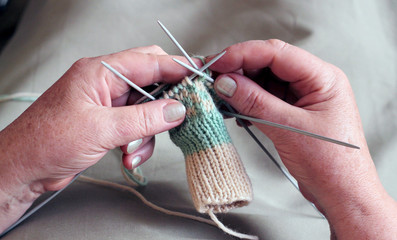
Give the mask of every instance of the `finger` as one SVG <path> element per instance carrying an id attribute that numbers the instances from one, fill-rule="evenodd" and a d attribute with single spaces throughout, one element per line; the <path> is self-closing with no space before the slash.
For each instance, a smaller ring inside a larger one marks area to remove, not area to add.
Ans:
<path id="1" fill-rule="evenodd" d="M 161 55 L 168 55 L 162 48 L 156 45 L 153 45 L 149 46 L 139 47 L 131 49 L 131 51 L 142 53 L 154 54 Z"/>
<path id="2" fill-rule="evenodd" d="M 153 137 L 154 136 L 150 136 L 148 137 L 142 138 L 132 141 L 127 144 L 120 147 L 121 151 L 125 154 L 131 154 L 138 150 L 141 147 L 151 140 Z"/>
<path id="3" fill-rule="evenodd" d="M 125 168 L 130 170 L 137 167 L 141 165 L 149 159 L 152 155 L 154 150 L 155 142 L 155 138 L 151 138 L 151 139 L 132 154 L 123 154 L 122 160 Z"/>
<path id="4" fill-rule="evenodd" d="M 131 51 L 127 51 L 96 59 L 98 61 L 102 60 L 106 62 L 132 82 L 141 87 L 150 85 L 157 82 L 176 83 L 186 76 L 191 74 L 190 71 L 181 66 L 173 61 L 172 58 L 176 58 L 182 61 L 187 62 L 184 58 L 179 56 L 159 55 L 142 53 Z M 102 69 L 97 71 L 102 71 L 105 78 L 105 83 L 109 86 L 111 94 L 111 99 L 117 98 L 129 90 L 130 86 L 99 63 L 96 65 Z M 200 60 L 196 60 L 197 65 L 201 66 Z"/>
<path id="5" fill-rule="evenodd" d="M 126 92 L 121 96 L 117 98 L 112 100 L 112 106 L 122 106 L 126 105 L 126 103 L 130 102 L 134 102 L 139 99 L 142 95 L 140 94 L 134 94 L 134 92 L 130 93 L 131 92 Z M 168 55 L 162 48 L 156 45 L 139 47 L 131 49 L 130 48 L 131 52 L 133 52 L 147 54 L 166 55 Z"/>
<path id="6" fill-rule="evenodd" d="M 163 51 L 153 47 L 144 49 L 131 49 L 109 55 L 91 58 L 83 58 L 74 63 L 71 69 L 64 75 L 64 79 L 70 79 L 67 77 L 71 74 L 79 76 L 78 78 L 74 77 L 79 83 L 79 87 L 84 83 L 88 83 L 82 85 L 93 86 L 95 89 L 94 94 L 91 90 L 85 89 L 88 96 L 96 102 L 100 102 L 106 106 L 111 106 L 111 101 L 120 97 L 130 90 L 130 86 L 101 64 L 101 60 L 107 63 L 119 72 L 137 85 L 141 87 L 150 85 L 156 82 L 177 83 L 191 72 L 173 61 L 172 58 L 176 58 L 182 61 L 186 61 L 182 56 L 175 56 L 163 55 Z M 199 59 L 193 59 L 199 67 L 203 65 Z M 162 54 L 157 56 L 156 52 Z M 100 93 L 99 97 L 95 92 Z M 150 50 L 150 54 L 145 52 Z M 120 100 L 118 103 L 123 102 Z"/>
<path id="7" fill-rule="evenodd" d="M 180 56 L 164 55 L 159 55 L 152 53 L 145 53 L 137 52 L 134 50 L 128 50 L 118 53 L 106 56 L 100 58 L 108 63 L 122 74 L 139 86 L 146 86 L 161 81 L 172 83 L 179 81 L 191 72 L 173 61 L 172 58 L 176 58 L 182 61 L 187 62 L 185 58 Z M 203 65 L 199 59 L 194 59 L 195 63 L 200 66 Z"/>
<path id="8" fill-rule="evenodd" d="M 290 116 L 299 116 L 301 110 L 283 101 L 277 97 L 271 94 L 258 85 L 258 84 L 246 77 L 235 73 L 231 73 L 229 74 L 220 75 L 215 82 L 215 89 L 220 97 L 229 102 L 238 112 L 252 117 L 264 119 L 282 124 L 289 124 Z"/>
<path id="9" fill-rule="evenodd" d="M 333 73 L 334 67 L 302 49 L 288 44 L 279 40 L 269 40 L 265 41 L 250 41 L 234 45 L 226 49 L 226 54 L 209 68 L 213 70 L 222 73 L 226 73 L 233 72 L 240 69 L 250 72 L 267 67 L 269 67 L 274 74 L 281 79 L 296 84 L 291 86 L 296 89 L 299 96 L 303 96 L 313 91 L 326 87 L 330 85 L 329 80 L 333 79 L 328 76 Z"/>
<path id="10" fill-rule="evenodd" d="M 101 115 L 103 126 L 103 134 L 102 139 L 107 140 L 107 146 L 111 148 L 125 145 L 134 140 L 146 137 L 149 137 L 172 128 L 180 124 L 184 119 L 186 110 L 184 106 L 176 100 L 166 99 L 153 101 L 142 104 L 115 108 L 105 108 Z"/>

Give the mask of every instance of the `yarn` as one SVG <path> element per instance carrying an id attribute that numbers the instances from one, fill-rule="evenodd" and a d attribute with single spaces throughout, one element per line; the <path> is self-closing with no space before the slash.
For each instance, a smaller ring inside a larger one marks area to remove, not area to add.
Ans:
<path id="1" fill-rule="evenodd" d="M 157 211 L 159 211 L 168 215 L 176 216 L 185 218 L 189 219 L 208 224 L 213 226 L 217 226 L 216 223 L 215 223 L 208 219 L 192 215 L 174 211 L 166 209 L 156 205 L 149 201 L 140 193 L 135 189 L 132 187 L 112 182 L 104 180 L 97 179 L 82 175 L 77 179 L 80 181 L 95 184 L 100 186 L 109 187 L 115 189 L 131 192 L 132 193 L 136 196 L 146 205 Z"/>
<path id="2" fill-rule="evenodd" d="M 28 102 L 32 102 L 36 100 L 41 94 L 36 93 L 24 92 L 19 92 L 21 93 L 7 94 L 1 94 L 0 97 L 0 104 L 1 102 L 12 101 L 17 101 Z"/>
<path id="3" fill-rule="evenodd" d="M 224 225 L 224 224 L 220 222 L 212 211 L 209 211 L 208 213 L 210 217 L 219 228 L 230 235 L 243 239 L 258 240 L 260 239 L 256 236 L 239 233 L 230 229 L 225 226 Z"/>
<path id="4" fill-rule="evenodd" d="M 129 185 L 134 186 L 132 187 L 146 186 L 148 181 L 147 180 L 144 176 L 140 167 L 137 167 L 131 170 L 124 167 L 122 160 L 120 163 L 120 168 L 123 176 Z"/>
<path id="5" fill-rule="evenodd" d="M 243 239 L 258 240 L 259 238 L 255 236 L 239 233 L 232 230 L 223 225 L 217 218 L 212 211 L 207 212 L 212 220 L 184 213 L 170 210 L 163 208 L 149 201 L 140 193 L 132 187 L 112 182 L 104 180 L 97 179 L 82 175 L 80 175 L 78 179 L 80 181 L 98 185 L 100 186 L 107 187 L 119 190 L 131 192 L 133 194 L 137 197 L 146 205 L 157 211 L 161 212 L 168 215 L 180 217 L 200 222 L 217 227 L 224 231 L 224 232 L 236 237 Z"/>
<path id="6" fill-rule="evenodd" d="M 170 98 L 178 100 L 186 106 L 186 116 L 184 122 L 179 126 L 169 131 L 171 140 L 181 149 L 185 157 L 187 177 L 190 191 L 197 211 L 201 213 L 206 213 L 210 211 L 217 213 L 225 213 L 234 208 L 247 205 L 252 199 L 252 189 L 250 181 L 238 154 L 225 127 L 222 116 L 219 112 L 208 90 L 203 81 L 199 78 L 192 80 L 185 78 L 183 81 L 164 94 L 164 98 Z"/>

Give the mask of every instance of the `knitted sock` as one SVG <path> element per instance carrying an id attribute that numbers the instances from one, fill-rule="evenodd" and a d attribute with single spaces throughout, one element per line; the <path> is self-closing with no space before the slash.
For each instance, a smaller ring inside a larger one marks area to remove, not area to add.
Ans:
<path id="1" fill-rule="evenodd" d="M 179 126 L 169 131 L 171 139 L 176 145 L 180 147 L 185 157 L 188 183 L 195 207 L 199 213 L 225 213 L 234 208 L 246 205 L 252 200 L 252 189 L 250 181 L 238 154 L 225 127 L 222 116 L 219 112 L 215 105 L 212 97 L 202 79 L 190 80 L 186 77 L 181 83 L 175 86 L 170 90 L 164 93 L 164 98 L 170 98 L 178 100 L 184 104 L 186 108 L 186 117 L 184 122 Z"/>

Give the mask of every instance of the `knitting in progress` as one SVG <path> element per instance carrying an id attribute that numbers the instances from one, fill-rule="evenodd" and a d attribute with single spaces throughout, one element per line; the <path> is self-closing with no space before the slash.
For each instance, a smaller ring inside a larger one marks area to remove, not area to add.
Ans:
<path id="1" fill-rule="evenodd" d="M 184 122 L 179 126 L 169 131 L 171 139 L 182 151 L 185 157 L 187 178 L 194 204 L 198 212 L 203 213 L 213 212 L 216 213 L 225 213 L 234 208 L 247 205 L 252 199 L 252 187 L 243 165 L 237 152 L 225 127 L 222 116 L 217 109 L 213 100 L 203 81 L 199 78 L 192 80 L 185 78 L 182 82 L 175 86 L 164 94 L 164 98 L 170 98 L 178 100 L 186 106 L 186 117 Z"/>
<path id="2" fill-rule="evenodd" d="M 186 172 L 189 187 L 195 208 L 198 212 L 208 214 L 212 220 L 211 225 L 216 225 L 226 233 L 244 239 L 258 239 L 257 237 L 236 232 L 224 226 L 217 218 L 214 213 L 226 213 L 232 209 L 248 205 L 252 198 L 252 186 L 244 167 L 228 133 L 221 114 L 218 110 L 221 100 L 216 94 L 212 84 L 201 78 L 190 79 L 186 77 L 179 84 L 169 87 L 160 86 L 157 93 L 163 92 L 163 98 L 174 99 L 185 105 L 186 115 L 184 122 L 178 127 L 169 130 L 170 138 L 182 151 L 185 157 Z M 122 172 L 124 177 L 130 185 L 134 187 L 146 185 L 146 180 L 139 171 L 126 169 L 121 163 Z M 157 210 L 171 215 L 183 217 L 207 223 L 200 218 L 181 213 L 170 213 L 173 211 L 165 210 L 143 199 L 145 204 Z M 138 196 L 135 189 L 130 189 L 131 192 Z M 113 184 L 108 185 L 119 189 Z"/>
<path id="3" fill-rule="evenodd" d="M 216 106 L 215 102 L 218 102 L 218 98 L 212 88 L 212 85 L 206 85 L 203 78 L 198 78 L 191 80 L 186 77 L 183 81 L 164 93 L 164 98 L 176 99 L 185 105 L 186 109 L 186 116 L 184 122 L 179 126 L 169 131 L 171 140 L 181 149 L 185 157 L 187 178 L 194 205 L 197 211 L 201 213 L 207 213 L 211 218 L 221 229 L 227 233 L 243 239 L 257 239 L 257 237 L 236 232 L 224 226 L 216 217 L 213 213 L 225 213 L 234 208 L 245 206 L 252 200 L 252 186 L 244 167 L 228 133 L 222 117 Z"/>

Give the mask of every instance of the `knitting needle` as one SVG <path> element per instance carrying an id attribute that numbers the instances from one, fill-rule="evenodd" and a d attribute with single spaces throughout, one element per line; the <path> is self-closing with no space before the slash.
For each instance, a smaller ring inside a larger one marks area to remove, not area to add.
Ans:
<path id="1" fill-rule="evenodd" d="M 174 59 L 174 61 L 175 61 L 185 67 L 186 67 L 193 72 L 198 75 L 204 77 L 211 82 L 215 81 L 211 78 L 197 72 L 195 70 L 202 72 L 215 62 L 227 52 L 225 51 L 223 52 L 199 69 L 198 67 L 184 49 L 170 32 L 158 19 L 157 23 L 158 22 L 160 26 L 171 40 L 183 54 L 189 62 L 195 69 L 194 71 L 192 67 L 191 69 L 190 66 L 186 65 L 178 60 Z M 193 75 L 189 77 L 189 79 L 193 79 L 195 77 L 194 74 Z"/>
<path id="2" fill-rule="evenodd" d="M 160 26 L 171 40 L 183 54 L 187 59 L 192 66 L 197 69 L 198 69 L 198 67 L 186 52 L 178 42 L 168 30 L 159 20 L 157 21 Z"/>
<path id="3" fill-rule="evenodd" d="M 207 80 L 213 83 L 214 81 L 214 79 L 213 79 L 202 72 L 199 71 L 199 70 L 192 67 L 179 60 L 175 58 L 173 58 L 173 60 L 182 66 L 193 72 L 199 76 L 203 77 Z"/>
<path id="4" fill-rule="evenodd" d="M 220 54 L 213 59 L 201 68 L 199 69 L 198 67 L 184 49 L 170 32 L 159 20 L 157 22 L 171 40 L 177 47 L 182 53 L 193 67 L 199 71 L 202 72 L 215 62 L 226 53 L 225 51 Z M 211 78 L 204 75 L 205 78 L 211 82 L 213 82 L 215 81 Z M 193 70 L 189 68 L 187 68 L 196 74 L 200 76 L 204 76 L 201 74 L 201 75 Z M 193 75 L 189 77 L 189 79 L 193 79 L 195 76 Z M 181 64 L 180 62 L 177 63 Z"/>
<path id="5" fill-rule="evenodd" d="M 129 85 L 142 94 L 146 96 L 152 100 L 155 100 L 155 98 L 151 95 L 135 84 L 131 81 L 116 70 L 108 64 L 106 62 L 102 61 L 101 62 L 102 64 L 112 72 L 127 83 Z"/>
<path id="6" fill-rule="evenodd" d="M 214 81 L 212 78 L 208 77 L 204 74 L 200 72 L 198 72 L 199 70 L 198 66 L 196 65 L 192 59 L 187 53 L 184 49 L 170 32 L 158 19 L 157 23 L 158 22 L 160 26 L 171 40 L 177 47 L 182 53 L 188 61 L 194 68 L 192 68 L 184 63 L 174 59 L 176 62 L 187 68 L 198 75 L 204 77 L 209 81 L 213 83 Z M 217 61 L 219 59 L 218 57 Z M 215 59 L 214 63 L 216 61 Z"/>
<path id="7" fill-rule="evenodd" d="M 209 67 L 223 56 L 226 52 L 227 51 L 224 51 L 222 52 L 208 62 L 199 69 L 200 72 L 203 72 Z M 195 79 L 193 78 L 197 76 L 197 74 L 196 73 L 192 74 L 189 78 L 190 80 Z"/>
<path id="8" fill-rule="evenodd" d="M 197 70 L 199 69 L 198 67 L 184 49 L 170 32 L 159 20 L 157 22 L 171 40 L 177 47 L 182 53 L 192 66 Z M 212 78 L 208 77 L 205 74 L 204 76 L 191 68 L 190 69 L 190 66 L 187 68 L 192 71 L 198 75 L 201 76 L 205 77 L 208 81 L 213 82 L 215 81 Z M 182 63 L 180 62 L 176 61 L 180 64 Z M 217 61 L 219 59 L 218 57 Z M 214 63 L 216 61 L 215 59 Z M 184 65 L 187 66 L 189 65 Z"/>
<path id="9" fill-rule="evenodd" d="M 360 149 L 361 148 L 357 146 L 352 144 L 337 140 L 323 136 L 309 132 L 295 128 L 280 124 L 268 121 L 247 116 L 235 113 L 224 111 L 221 110 L 220 112 L 225 115 L 234 117 L 242 119 L 256 122 L 275 127 L 283 129 L 301 134 L 318 139 L 336 144 L 356 149 Z"/>

